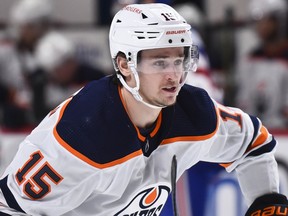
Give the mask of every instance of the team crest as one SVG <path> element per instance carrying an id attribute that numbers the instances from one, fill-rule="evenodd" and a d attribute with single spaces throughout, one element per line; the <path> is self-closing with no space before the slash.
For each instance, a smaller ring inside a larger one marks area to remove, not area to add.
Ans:
<path id="1" fill-rule="evenodd" d="M 168 186 L 164 185 L 157 185 L 155 186 L 148 186 L 150 187 L 144 189 L 140 192 L 133 198 L 132 199 L 127 206 L 126 206 L 120 211 L 113 216 L 133 216 L 148 215 L 159 216 L 170 193 L 170 189 Z"/>

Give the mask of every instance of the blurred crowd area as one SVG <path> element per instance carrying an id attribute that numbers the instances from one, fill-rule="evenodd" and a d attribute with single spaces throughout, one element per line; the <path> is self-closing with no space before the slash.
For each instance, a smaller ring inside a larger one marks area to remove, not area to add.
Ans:
<path id="1" fill-rule="evenodd" d="M 0 0 L 0 128 L 5 131 L 28 131 L 35 127 L 47 113 L 90 81 L 114 73 L 109 52 L 108 36 L 109 26 L 114 14 L 125 5 L 133 3 L 148 3 L 153 2 L 170 4 L 192 25 L 192 38 L 195 44 L 199 46 L 200 52 L 200 58 L 197 72 L 189 75 L 186 83 L 204 88 L 218 102 L 228 106 L 237 106 L 252 115 L 258 116 L 268 128 L 278 130 L 288 129 L 288 65 L 287 0 L 190 0 L 84 0 Z"/>

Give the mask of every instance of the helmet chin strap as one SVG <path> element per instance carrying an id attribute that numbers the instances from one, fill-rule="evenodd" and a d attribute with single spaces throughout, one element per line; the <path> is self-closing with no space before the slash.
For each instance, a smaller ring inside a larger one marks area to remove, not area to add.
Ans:
<path id="1" fill-rule="evenodd" d="M 134 65 L 134 63 L 130 62 L 128 62 L 128 65 L 132 72 L 136 82 L 136 86 L 134 87 L 130 87 L 126 82 L 122 76 L 123 75 L 117 74 L 117 78 L 119 79 L 121 83 L 125 88 L 126 89 L 130 92 L 135 99 L 140 102 L 149 107 L 155 109 L 164 108 L 167 106 L 159 106 L 153 105 L 144 101 L 142 97 L 139 92 L 140 84 L 139 76 Z"/>

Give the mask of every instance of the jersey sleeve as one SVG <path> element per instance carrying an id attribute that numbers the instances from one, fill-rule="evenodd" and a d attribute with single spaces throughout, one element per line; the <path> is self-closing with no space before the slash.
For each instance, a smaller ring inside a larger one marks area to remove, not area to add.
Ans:
<path id="1" fill-rule="evenodd" d="M 68 99 L 56 109 L 49 114 L 45 118 L 20 145 L 18 151 L 13 160 L 4 173 L 0 182 L 0 188 L 5 199 L 1 199 L 0 193 L 0 201 L 11 208 L 30 215 L 61 215 L 74 209 L 86 200 L 93 191 L 98 191 L 99 182 L 94 179 L 100 179 L 101 174 L 97 168 L 91 166 L 78 158 L 62 147 L 54 136 L 55 130 L 55 126 L 59 118 L 65 107 L 70 103 Z"/>
<path id="2" fill-rule="evenodd" d="M 279 185 L 277 164 L 274 156 L 276 141 L 257 117 L 251 116 L 239 109 L 230 107 L 226 107 L 219 104 L 215 103 L 218 119 L 218 129 L 208 149 L 206 149 L 204 161 L 217 162 L 224 167 L 225 167 L 228 172 L 235 170 L 237 175 L 242 192 L 248 204 L 251 204 L 255 198 L 266 193 L 278 192 Z"/>

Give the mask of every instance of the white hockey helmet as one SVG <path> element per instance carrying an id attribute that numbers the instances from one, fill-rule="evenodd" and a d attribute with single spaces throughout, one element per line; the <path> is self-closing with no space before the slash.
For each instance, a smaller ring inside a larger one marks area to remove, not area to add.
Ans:
<path id="1" fill-rule="evenodd" d="M 22 1 L 17 1 L 17 4 L 13 5 L 10 12 L 10 21 L 12 25 L 20 25 L 29 23 L 34 22 L 38 22 L 42 20 L 43 19 L 50 19 L 52 14 L 52 4 L 51 0 L 20 0 Z"/>
<path id="2" fill-rule="evenodd" d="M 132 4 L 125 7 L 114 16 L 110 29 L 109 38 L 110 48 L 110 52 L 113 62 L 115 70 L 119 70 L 118 69 L 115 59 L 118 53 L 121 52 L 125 54 L 128 60 L 133 62 L 136 68 L 137 66 L 137 55 L 139 51 L 150 49 L 176 47 L 192 47 L 193 42 L 192 41 L 190 29 L 191 27 L 178 12 L 168 5 L 159 3 L 152 4 Z"/>
<path id="3" fill-rule="evenodd" d="M 206 21 L 204 16 L 200 9 L 194 4 L 192 3 L 184 3 L 180 4 L 176 4 L 174 7 L 174 8 L 190 25 L 195 28 L 196 27 L 202 27 L 205 23 Z"/>
<path id="4" fill-rule="evenodd" d="M 53 70 L 67 60 L 67 59 L 72 58 L 75 56 L 75 47 L 72 41 L 71 41 L 67 38 L 61 34 L 57 32 L 50 32 L 41 39 L 36 49 L 36 58 L 38 62 L 38 64 L 48 72 L 52 71 Z"/>

